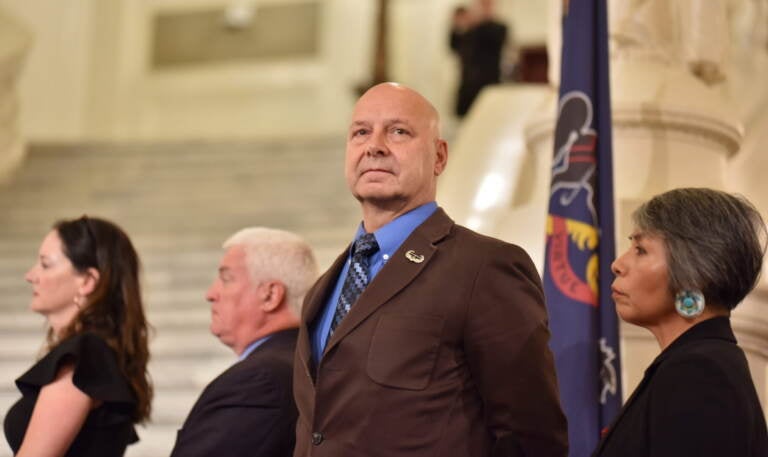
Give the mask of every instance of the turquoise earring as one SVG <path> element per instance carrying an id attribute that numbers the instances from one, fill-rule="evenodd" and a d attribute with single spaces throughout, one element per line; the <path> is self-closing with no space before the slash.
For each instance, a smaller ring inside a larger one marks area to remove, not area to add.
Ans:
<path id="1" fill-rule="evenodd" d="M 675 301 L 675 306 L 676 310 L 682 317 L 691 319 L 700 315 L 703 311 L 705 307 L 705 300 L 703 294 L 697 290 L 685 290 L 676 294 Z"/>

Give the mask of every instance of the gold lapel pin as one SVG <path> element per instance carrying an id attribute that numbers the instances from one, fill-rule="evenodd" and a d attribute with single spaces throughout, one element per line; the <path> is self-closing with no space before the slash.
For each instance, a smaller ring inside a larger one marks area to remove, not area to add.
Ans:
<path id="1" fill-rule="evenodd" d="M 417 254 L 414 250 L 410 250 L 405 253 L 405 255 L 406 259 L 412 262 L 417 263 L 422 263 L 425 259 L 423 255 Z"/>

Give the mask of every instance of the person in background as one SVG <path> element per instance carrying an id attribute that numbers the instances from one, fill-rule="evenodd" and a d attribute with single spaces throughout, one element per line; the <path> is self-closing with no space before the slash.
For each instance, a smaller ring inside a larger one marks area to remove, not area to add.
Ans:
<path id="1" fill-rule="evenodd" d="M 299 414 L 295 457 L 334 457 L 423 456 L 458 457 L 524 456 L 563 457 L 567 455 L 567 424 L 560 407 L 541 282 L 532 261 L 521 247 L 476 233 L 454 223 L 435 201 L 437 180 L 448 162 L 447 143 L 440 137 L 439 116 L 432 104 L 414 90 L 392 83 L 382 83 L 368 90 L 356 103 L 347 136 L 345 171 L 348 187 L 361 206 L 362 220 L 351 243 L 307 294 L 298 338 L 294 377 L 294 392 Z"/>
<path id="2" fill-rule="evenodd" d="M 26 274 L 26 279 L 32 286 L 31 310 L 45 316 L 48 325 L 47 352 L 34 366 L 15 381 L 23 397 L 9 409 L 4 423 L 6 437 L 16 457 L 115 457 L 123 455 L 128 445 L 139 440 L 133 425 L 149 420 L 152 388 L 147 371 L 148 351 L 148 328 L 142 303 L 139 278 L 140 262 L 132 243 L 123 230 L 108 220 L 83 216 L 78 219 L 59 221 L 40 245 L 38 260 Z"/>
<path id="3" fill-rule="evenodd" d="M 633 215 L 635 227 L 630 237 L 631 247 L 611 265 L 616 276 L 612 288 L 618 314 L 625 321 L 648 329 L 658 341 L 661 352 L 647 369 L 644 377 L 594 452 L 594 457 L 724 457 L 768 457 L 768 439 L 765 420 L 743 351 L 738 346 L 729 319 L 731 312 L 755 286 L 760 273 L 766 246 L 766 227 L 758 211 L 746 199 L 715 190 L 702 188 L 684 188 L 666 192 L 641 205 Z"/>
<path id="4" fill-rule="evenodd" d="M 479 0 L 473 11 L 461 5 L 454 10 L 452 26 L 450 34 L 450 47 L 459 58 L 460 64 L 460 81 L 457 93 L 455 113 L 460 117 L 464 117 L 483 88 L 500 82 L 502 52 L 507 38 L 507 26 L 495 19 L 493 0 Z"/>
<path id="5" fill-rule="evenodd" d="M 309 245 L 297 235 L 280 230 L 259 227 L 243 229 L 232 236 L 223 244 L 225 251 L 220 263 L 217 277 L 205 296 L 211 304 L 211 332 L 225 345 L 231 348 L 238 356 L 238 361 L 215 379 L 206 387 L 193 407 L 178 434 L 171 457 L 225 456 L 230 457 L 283 457 L 292 455 L 295 438 L 296 410 L 292 396 L 292 364 L 301 304 L 305 293 L 317 277 L 318 271 L 314 255 Z"/>

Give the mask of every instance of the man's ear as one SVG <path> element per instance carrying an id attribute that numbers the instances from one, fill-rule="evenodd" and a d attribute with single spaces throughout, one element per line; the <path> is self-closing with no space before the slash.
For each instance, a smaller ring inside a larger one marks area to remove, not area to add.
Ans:
<path id="1" fill-rule="evenodd" d="M 436 139 L 436 156 L 434 172 L 435 176 L 439 176 L 445 169 L 447 165 L 448 155 L 448 146 L 446 141 L 442 139 Z"/>
<path id="2" fill-rule="evenodd" d="M 266 281 L 261 285 L 260 296 L 262 300 L 262 310 L 265 312 L 273 312 L 279 309 L 280 305 L 284 302 L 286 290 L 284 284 L 279 281 L 274 280 L 270 281 Z"/>
<path id="3" fill-rule="evenodd" d="M 100 275 L 99 271 L 94 268 L 88 268 L 82 275 L 82 281 L 79 290 L 80 295 L 87 296 L 91 294 L 96 288 L 100 279 Z"/>

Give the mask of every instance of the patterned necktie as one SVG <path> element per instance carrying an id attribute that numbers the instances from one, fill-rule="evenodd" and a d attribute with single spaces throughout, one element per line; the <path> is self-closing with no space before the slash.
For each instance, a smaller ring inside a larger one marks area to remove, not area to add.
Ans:
<path id="1" fill-rule="evenodd" d="M 352 306 L 368 284 L 369 280 L 369 270 L 368 257 L 379 249 L 378 243 L 372 233 L 368 233 L 355 241 L 350 266 L 346 277 L 343 284 L 329 333 L 329 338 L 344 317 L 348 314 Z"/>

